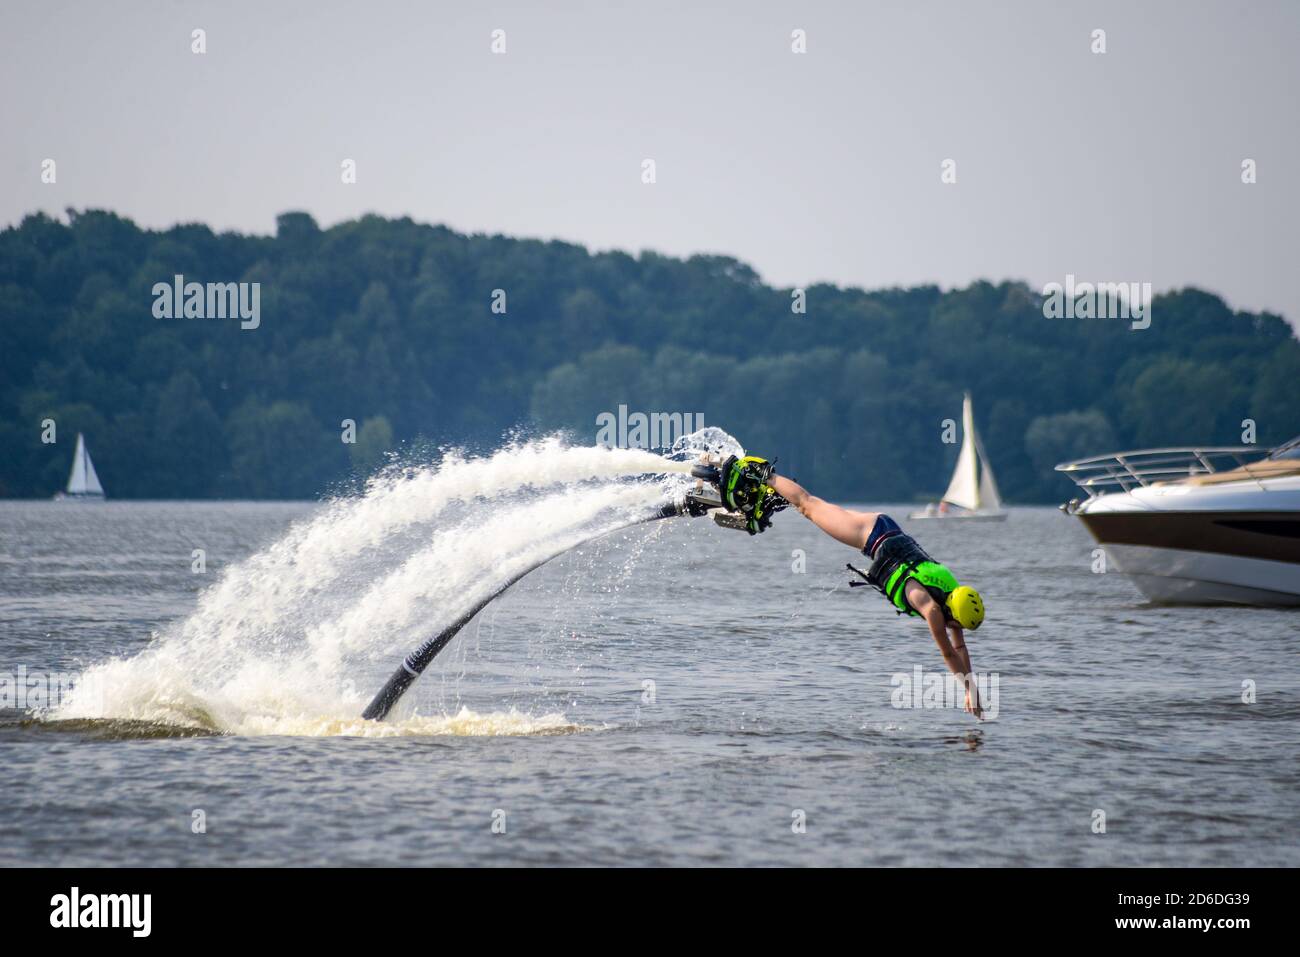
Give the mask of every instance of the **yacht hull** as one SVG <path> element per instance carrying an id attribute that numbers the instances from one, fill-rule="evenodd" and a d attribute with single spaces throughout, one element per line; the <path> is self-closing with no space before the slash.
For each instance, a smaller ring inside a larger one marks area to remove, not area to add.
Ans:
<path id="1" fill-rule="evenodd" d="M 1300 565 L 1277 561 L 1180 549 L 1103 543 L 1109 565 L 1129 578 L 1148 600 L 1162 604 L 1214 605 L 1218 604 L 1287 607 L 1300 607 Z"/>
<path id="2" fill-rule="evenodd" d="M 1151 510 L 1152 496 L 1136 493 L 1103 496 L 1083 506 L 1075 513 L 1104 550 L 1113 568 L 1128 576 L 1149 600 L 1169 604 L 1234 604 L 1300 607 L 1300 510 L 1225 510 L 1212 507 L 1224 504 L 1222 496 L 1183 496 L 1180 510 Z M 1264 496 L 1268 504 L 1290 504 L 1291 489 L 1278 489 L 1282 496 Z"/>

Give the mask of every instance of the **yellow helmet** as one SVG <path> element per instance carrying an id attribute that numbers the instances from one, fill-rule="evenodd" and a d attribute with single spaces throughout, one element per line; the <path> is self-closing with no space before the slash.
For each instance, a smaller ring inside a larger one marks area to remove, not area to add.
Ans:
<path id="1" fill-rule="evenodd" d="M 975 589 L 965 586 L 959 586 L 947 595 L 946 604 L 952 618 L 965 629 L 974 630 L 978 628 L 983 621 L 985 616 L 984 604 L 980 595 Z"/>

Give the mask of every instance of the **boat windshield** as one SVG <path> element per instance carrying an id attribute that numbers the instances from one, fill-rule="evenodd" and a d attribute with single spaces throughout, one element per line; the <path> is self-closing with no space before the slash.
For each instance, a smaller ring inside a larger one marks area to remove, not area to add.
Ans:
<path id="1" fill-rule="evenodd" d="M 1275 460 L 1295 460 L 1300 459 L 1300 435 L 1281 445 L 1275 449 L 1269 454 L 1268 459 Z"/>

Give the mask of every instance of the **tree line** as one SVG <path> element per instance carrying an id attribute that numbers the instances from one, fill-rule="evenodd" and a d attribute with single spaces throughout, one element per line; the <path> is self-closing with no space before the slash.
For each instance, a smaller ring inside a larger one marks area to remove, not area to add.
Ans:
<path id="1" fill-rule="evenodd" d="M 0 497 L 44 497 L 65 484 L 76 433 L 84 431 L 102 481 L 112 498 L 309 498 L 344 489 L 389 459 L 428 460 L 446 446 L 488 450 L 510 434 L 567 429 L 577 442 L 595 442 L 599 417 L 620 409 L 701 416 L 827 496 L 856 501 L 913 501 L 944 490 L 957 450 L 941 440 L 944 419 L 960 419 L 961 395 L 971 391 L 981 436 L 1008 501 L 1058 502 L 1073 490 L 1051 467 L 1068 458 L 1148 445 L 1239 444 L 1249 419 L 1262 446 L 1300 434 L 1300 343 L 1281 316 L 1235 311 L 1212 293 L 1190 287 L 1155 297 L 1146 330 L 1117 319 L 1046 319 L 1041 294 L 1019 282 L 979 283 L 946 292 L 932 286 L 869 291 L 823 284 L 800 290 L 772 288 L 744 263 L 725 256 L 595 253 L 572 243 L 457 233 L 445 227 L 370 216 L 323 229 L 306 213 L 281 214 L 274 237 L 217 232 L 196 223 L 149 231 L 110 211 L 69 211 L 66 222 L 37 213 L 0 232 Z M 158 317 L 154 289 L 178 276 L 201 283 L 258 283 L 260 319 Z M 57 443 L 42 442 L 42 422 L 57 425 Z"/>

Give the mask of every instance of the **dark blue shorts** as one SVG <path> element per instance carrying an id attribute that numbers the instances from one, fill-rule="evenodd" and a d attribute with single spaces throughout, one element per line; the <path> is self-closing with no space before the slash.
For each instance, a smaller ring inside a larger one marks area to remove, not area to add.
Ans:
<path id="1" fill-rule="evenodd" d="M 876 550 L 882 541 L 895 535 L 901 533 L 901 528 L 892 518 L 884 514 L 879 514 L 870 533 L 863 554 L 874 559 Z"/>

